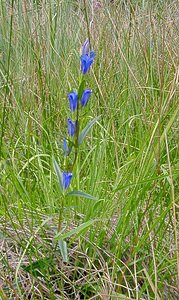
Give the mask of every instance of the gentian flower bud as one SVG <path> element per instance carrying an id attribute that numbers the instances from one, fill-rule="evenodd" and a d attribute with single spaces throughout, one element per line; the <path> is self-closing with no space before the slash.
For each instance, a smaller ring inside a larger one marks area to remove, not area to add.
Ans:
<path id="1" fill-rule="evenodd" d="M 71 173 L 64 172 L 63 175 L 63 188 L 66 189 L 69 187 L 73 174 Z"/>
<path id="2" fill-rule="evenodd" d="M 70 102 L 70 107 L 71 111 L 75 111 L 77 108 L 78 98 L 78 94 L 76 92 L 72 92 L 68 94 L 69 104 Z"/>
<path id="3" fill-rule="evenodd" d="M 89 53 L 89 42 L 88 38 L 87 38 L 82 47 L 82 55 L 85 55 Z"/>
<path id="4" fill-rule="evenodd" d="M 70 136 L 74 136 L 75 133 L 77 128 L 77 122 L 72 122 L 72 120 L 70 119 L 68 119 L 68 132 Z"/>
<path id="5" fill-rule="evenodd" d="M 87 90 L 84 90 L 82 95 L 81 102 L 82 107 L 87 105 L 89 99 L 91 95 L 91 90 L 89 89 L 85 89 Z"/>
<path id="6" fill-rule="evenodd" d="M 97 54 L 93 51 L 92 51 L 88 54 L 83 55 L 80 57 L 81 63 L 81 70 L 83 74 L 86 74 L 90 68 L 90 67 L 92 64 L 96 55 Z"/>

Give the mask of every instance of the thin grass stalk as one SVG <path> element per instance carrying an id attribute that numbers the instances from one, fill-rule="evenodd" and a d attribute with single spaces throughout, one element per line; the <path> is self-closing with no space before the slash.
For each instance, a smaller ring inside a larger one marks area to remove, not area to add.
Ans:
<path id="1" fill-rule="evenodd" d="M 14 7 L 14 0 L 12 0 L 11 3 L 11 11 L 10 22 L 9 39 L 9 45 L 7 61 L 7 67 L 6 82 L 5 89 L 4 102 L 3 106 L 2 123 L 1 129 L 0 146 L 0 159 L 2 155 L 3 157 L 2 149 L 3 139 L 5 132 L 6 113 L 7 101 L 7 97 L 9 89 L 9 84 L 10 72 L 10 68 L 11 50 L 12 43 L 13 25 Z"/>

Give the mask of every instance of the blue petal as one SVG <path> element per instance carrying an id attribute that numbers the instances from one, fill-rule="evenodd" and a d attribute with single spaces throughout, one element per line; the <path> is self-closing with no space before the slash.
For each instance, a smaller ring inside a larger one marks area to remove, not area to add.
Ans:
<path id="1" fill-rule="evenodd" d="M 70 107 L 71 111 L 75 111 L 77 108 L 78 98 L 78 94 L 76 92 L 72 92 L 68 94 L 69 104 L 70 102 Z"/>
<path id="2" fill-rule="evenodd" d="M 87 38 L 84 43 L 82 47 L 82 55 L 88 54 L 89 52 L 89 42 L 88 38 Z"/>
<path id="3" fill-rule="evenodd" d="M 80 57 L 81 61 L 81 70 L 83 74 L 86 74 L 88 70 L 88 55 L 85 55 Z"/>
<path id="4" fill-rule="evenodd" d="M 91 51 L 90 53 L 90 57 L 88 54 L 83 55 L 80 57 L 81 63 L 81 70 L 83 74 L 86 74 L 90 68 L 90 67 L 94 60 L 95 55 L 96 55 L 94 51 Z"/>
<path id="5" fill-rule="evenodd" d="M 70 118 L 69 120 L 68 118 L 68 132 L 70 136 L 74 136 L 75 132 L 75 125 Z"/>
<path id="6" fill-rule="evenodd" d="M 64 172 L 63 175 L 63 185 L 64 189 L 67 189 L 69 187 L 73 174 L 71 173 Z"/>
<path id="7" fill-rule="evenodd" d="M 91 95 L 91 90 L 89 89 L 87 89 L 83 91 L 83 94 L 81 99 L 81 103 L 82 107 L 87 105 L 89 99 Z"/>
<path id="8" fill-rule="evenodd" d="M 70 119 L 68 119 L 68 132 L 70 136 L 74 136 L 75 132 L 76 134 L 77 126 L 77 122 L 78 121 L 74 122 Z"/>
<path id="9" fill-rule="evenodd" d="M 93 51 L 90 51 L 90 58 L 93 58 L 94 59 L 96 55 L 97 54 Z"/>

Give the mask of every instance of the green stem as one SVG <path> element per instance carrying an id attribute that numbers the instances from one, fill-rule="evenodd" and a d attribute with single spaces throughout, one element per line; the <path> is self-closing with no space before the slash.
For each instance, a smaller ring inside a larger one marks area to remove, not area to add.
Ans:
<path id="1" fill-rule="evenodd" d="M 90 50 L 91 48 L 91 44 L 90 33 L 89 20 L 88 21 L 87 7 L 86 0 L 82 1 L 84 2 L 84 10 L 85 16 L 87 27 L 87 33 L 89 42 Z"/>
<path id="2" fill-rule="evenodd" d="M 75 141 L 75 155 L 72 167 L 72 171 L 74 167 L 77 160 L 78 152 L 79 145 L 78 144 L 79 134 L 80 130 L 79 117 L 79 102 L 82 95 L 81 96 L 82 92 L 82 90 L 80 94 L 80 88 L 83 81 L 83 76 L 81 76 L 80 81 L 78 92 L 78 96 L 77 109 L 77 113 L 76 120 L 77 124 L 75 138 L 76 138 Z"/>
<path id="3" fill-rule="evenodd" d="M 5 133 L 6 109 L 8 90 L 9 92 L 9 87 L 8 83 L 9 81 L 10 67 L 11 49 L 12 39 L 12 35 L 13 29 L 12 31 L 13 26 L 13 22 L 14 4 L 14 0 L 12 0 L 11 5 L 11 12 L 12 10 L 10 21 L 10 28 L 9 41 L 8 58 L 8 65 L 7 69 L 6 86 L 5 91 L 4 104 L 3 108 L 2 125 L 1 129 L 0 146 L 0 153 L 2 153 L 1 151 L 3 142 L 3 138 Z"/>
<path id="4" fill-rule="evenodd" d="M 65 195 L 63 194 L 61 205 L 61 209 L 60 209 L 58 221 L 57 232 L 58 234 L 61 230 L 61 228 L 63 220 L 64 207 L 65 199 Z M 55 245 L 55 251 L 57 250 L 58 242 L 58 240 Z"/>
<path id="5" fill-rule="evenodd" d="M 64 195 L 63 195 L 61 208 L 60 211 L 59 215 L 58 224 L 57 233 L 59 233 L 60 232 L 63 219 L 64 205 Z"/>

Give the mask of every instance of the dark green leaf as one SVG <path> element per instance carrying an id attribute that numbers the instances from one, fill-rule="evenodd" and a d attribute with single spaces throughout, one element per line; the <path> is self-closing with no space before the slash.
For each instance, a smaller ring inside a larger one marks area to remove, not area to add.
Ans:
<path id="1" fill-rule="evenodd" d="M 51 267 L 53 262 L 52 258 L 48 258 L 47 257 L 37 260 L 26 266 L 22 265 L 22 269 L 36 277 L 40 276 L 47 274 L 49 267 Z"/>

